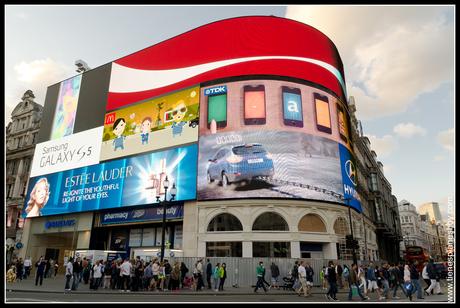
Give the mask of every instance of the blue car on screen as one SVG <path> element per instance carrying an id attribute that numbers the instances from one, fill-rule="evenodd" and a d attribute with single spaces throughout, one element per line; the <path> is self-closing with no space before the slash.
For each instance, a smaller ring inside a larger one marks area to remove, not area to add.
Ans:
<path id="1" fill-rule="evenodd" d="M 273 177 L 274 173 L 274 164 L 270 154 L 265 149 L 262 144 L 256 143 L 252 143 L 250 144 L 246 144 L 221 148 L 209 161 L 207 172 L 207 180 L 208 184 L 216 180 L 220 182 L 223 187 L 227 187 L 231 183 L 245 180 L 249 181 L 259 176 L 269 177 Z"/>

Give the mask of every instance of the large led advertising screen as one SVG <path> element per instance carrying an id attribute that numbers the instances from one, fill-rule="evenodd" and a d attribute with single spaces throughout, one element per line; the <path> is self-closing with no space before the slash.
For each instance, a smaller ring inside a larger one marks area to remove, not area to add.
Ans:
<path id="1" fill-rule="evenodd" d="M 32 178 L 30 180 L 22 217 L 30 217 L 54 215 L 138 205 L 157 203 L 156 196 L 160 195 L 163 200 L 165 192 L 162 186 L 167 176 L 171 186 L 175 185 L 177 189 L 176 201 L 196 199 L 196 173 L 197 145 L 193 144 L 188 146 L 116 160 L 85 167 Z M 172 197 L 168 194 L 168 200 Z"/>
<path id="2" fill-rule="evenodd" d="M 55 139 L 63 137 L 72 134 L 74 129 L 75 119 L 77 109 L 81 83 L 82 76 L 81 74 L 62 82 L 61 81 L 57 104 L 54 117 L 51 135 L 51 139 Z"/>
<path id="3" fill-rule="evenodd" d="M 355 210 L 362 211 L 356 188 L 355 161 L 352 155 L 348 129 L 343 123 L 346 118 L 344 108 L 341 102 L 331 94 L 309 85 L 279 80 L 258 80 L 231 81 L 202 88 L 200 118 L 208 120 L 200 122 L 197 192 L 198 200 L 211 200 L 243 198 L 286 198 L 328 201 L 351 205 Z"/>
<path id="4" fill-rule="evenodd" d="M 152 99 L 120 109 L 106 113 L 105 117 L 103 137 L 100 160 L 102 161 L 176 146 L 197 141 L 198 137 L 199 105 L 199 100 L 200 90 L 197 86 Z"/>

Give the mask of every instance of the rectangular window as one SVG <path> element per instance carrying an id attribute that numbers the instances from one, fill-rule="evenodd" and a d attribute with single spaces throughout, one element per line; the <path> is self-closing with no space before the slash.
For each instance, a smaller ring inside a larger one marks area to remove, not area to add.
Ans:
<path id="1" fill-rule="evenodd" d="M 253 242 L 253 257 L 271 257 L 290 258 L 291 254 L 290 253 L 290 242 Z"/>
<path id="2" fill-rule="evenodd" d="M 11 198 L 13 187 L 13 185 L 12 184 L 8 184 L 7 187 L 7 197 L 10 198 Z"/>
<path id="3" fill-rule="evenodd" d="M 208 96 L 208 128 L 212 127 L 211 126 L 211 122 L 214 120 L 217 124 L 217 128 L 222 128 L 227 126 L 227 94 L 216 95 Z"/>
<path id="4" fill-rule="evenodd" d="M 266 115 L 265 92 L 265 88 L 263 84 L 258 86 L 244 86 L 244 115 L 245 125 L 260 125 L 266 123 Z"/>
<path id="5" fill-rule="evenodd" d="M 302 108 L 301 93 L 300 89 L 287 87 L 288 86 L 283 86 L 282 89 L 283 111 L 284 124 L 288 126 L 303 127 L 303 117 Z"/>
<path id="6" fill-rule="evenodd" d="M 321 95 L 317 93 L 314 93 L 315 108 L 316 112 L 316 117 L 317 129 L 320 131 L 325 132 L 330 134 L 332 133 L 331 126 L 330 114 L 328 98 L 325 96 Z"/>
<path id="7" fill-rule="evenodd" d="M 338 104 L 336 104 L 337 108 L 337 112 L 338 122 L 339 133 L 341 138 L 344 142 L 348 142 L 348 131 L 345 113 L 344 114 L 344 109 Z"/>
<path id="8" fill-rule="evenodd" d="M 206 245 L 206 256 L 209 257 L 242 257 L 242 242 L 207 242 Z"/>
<path id="9" fill-rule="evenodd" d="M 376 191 L 378 190 L 377 183 L 377 174 L 375 173 L 371 173 L 371 189 L 372 191 Z"/>

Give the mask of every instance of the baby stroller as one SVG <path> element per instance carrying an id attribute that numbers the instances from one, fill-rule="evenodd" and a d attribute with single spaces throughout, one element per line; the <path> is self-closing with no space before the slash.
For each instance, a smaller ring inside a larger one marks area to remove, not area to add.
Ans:
<path id="1" fill-rule="evenodd" d="M 190 288 L 191 290 L 193 283 L 193 278 L 189 276 L 185 276 L 187 277 L 184 277 L 183 284 L 183 288 Z"/>
<path id="2" fill-rule="evenodd" d="M 295 280 L 292 276 L 287 276 L 282 278 L 284 283 L 281 287 L 282 287 L 283 290 L 294 290 L 293 288 Z"/>

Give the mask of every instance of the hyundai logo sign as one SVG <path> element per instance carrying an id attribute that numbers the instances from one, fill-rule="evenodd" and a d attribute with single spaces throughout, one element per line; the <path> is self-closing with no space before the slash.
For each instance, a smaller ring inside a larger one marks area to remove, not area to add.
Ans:
<path id="1" fill-rule="evenodd" d="M 350 180 L 355 186 L 357 185 L 356 180 L 356 169 L 352 161 L 350 160 L 348 160 L 345 164 L 345 168 L 347 175 Z"/>

